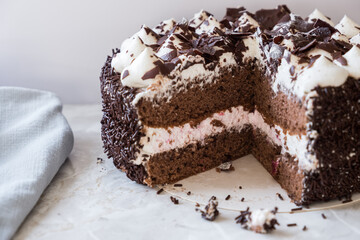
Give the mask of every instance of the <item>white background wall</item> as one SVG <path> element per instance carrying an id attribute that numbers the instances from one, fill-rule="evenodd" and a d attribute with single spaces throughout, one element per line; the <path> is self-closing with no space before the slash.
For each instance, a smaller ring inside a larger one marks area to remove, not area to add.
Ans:
<path id="1" fill-rule="evenodd" d="M 180 21 L 182 17 L 191 18 L 193 14 L 203 8 L 221 19 L 225 13 L 225 7 L 245 6 L 248 10 L 253 11 L 262 8 L 273 8 L 282 3 L 286 3 L 293 12 L 306 16 L 316 7 L 337 22 L 345 13 L 360 24 L 360 0 L 217 0 L 117 0 L 104 0 L 100 1 L 80 0 L 0 0 L 0 85 L 8 85 L 42 89 L 52 91 L 58 94 L 65 103 L 99 103 L 100 99 L 98 79 L 102 65 L 112 48 L 119 47 L 122 40 L 136 32 L 144 22 L 149 26 L 154 26 L 162 20 L 173 17 Z"/>

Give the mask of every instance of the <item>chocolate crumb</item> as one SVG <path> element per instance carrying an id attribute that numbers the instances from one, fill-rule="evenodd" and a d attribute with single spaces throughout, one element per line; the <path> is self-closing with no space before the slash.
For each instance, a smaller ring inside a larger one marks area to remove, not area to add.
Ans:
<path id="1" fill-rule="evenodd" d="M 230 199 L 230 195 L 228 195 L 225 199 L 225 200 L 229 200 Z"/>
<path id="2" fill-rule="evenodd" d="M 235 170 L 235 168 L 233 167 L 231 162 L 227 162 L 220 164 L 216 169 L 217 172 L 225 171 L 226 172 Z"/>
<path id="3" fill-rule="evenodd" d="M 196 207 L 200 207 L 200 204 L 198 203 L 195 204 Z"/>
<path id="4" fill-rule="evenodd" d="M 241 201 L 242 203 L 245 199 L 243 196 L 241 199 Z"/>
<path id="5" fill-rule="evenodd" d="M 292 224 L 287 224 L 288 227 L 293 227 L 298 225 L 295 223 L 290 223 Z"/>
<path id="6" fill-rule="evenodd" d="M 158 190 L 156 194 L 158 194 L 158 195 L 162 193 L 164 191 L 163 188 L 162 188 Z"/>
<path id="7" fill-rule="evenodd" d="M 192 194 L 191 193 L 189 190 L 187 193 L 188 196 Z"/>
<path id="8" fill-rule="evenodd" d="M 305 231 L 307 230 L 307 228 L 305 224 L 302 230 Z"/>
<path id="9" fill-rule="evenodd" d="M 327 218 L 323 212 L 321 215 L 323 219 L 327 219 Z"/>
<path id="10" fill-rule="evenodd" d="M 242 189 L 242 186 L 239 186 L 239 189 Z"/>
<path id="11" fill-rule="evenodd" d="M 184 185 L 180 184 L 174 184 L 174 187 L 182 187 Z"/>
<path id="12" fill-rule="evenodd" d="M 179 200 L 172 196 L 170 196 L 171 201 L 176 205 L 179 204 Z"/>
<path id="13" fill-rule="evenodd" d="M 99 157 L 98 156 L 97 161 L 96 163 L 99 164 L 103 163 L 103 159 Z"/>
<path id="14" fill-rule="evenodd" d="M 276 193 L 276 194 L 279 198 L 279 199 L 283 201 L 284 199 L 280 193 Z"/>

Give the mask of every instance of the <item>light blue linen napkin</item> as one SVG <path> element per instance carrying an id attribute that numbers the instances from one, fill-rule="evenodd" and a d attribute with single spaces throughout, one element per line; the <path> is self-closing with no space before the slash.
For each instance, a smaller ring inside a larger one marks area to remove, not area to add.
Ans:
<path id="1" fill-rule="evenodd" d="M 25 218 L 37 202 L 40 196 L 57 172 L 59 168 L 69 155 L 72 149 L 74 141 L 73 134 L 66 120 L 62 114 L 62 105 L 60 100 L 53 93 L 29 89 L 9 87 L 0 87 L 0 239 L 10 239 Z"/>

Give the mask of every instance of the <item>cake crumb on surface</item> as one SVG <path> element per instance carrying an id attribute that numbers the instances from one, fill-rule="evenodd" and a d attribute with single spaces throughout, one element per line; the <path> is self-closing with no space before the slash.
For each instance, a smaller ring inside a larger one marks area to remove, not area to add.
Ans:
<path id="1" fill-rule="evenodd" d="M 217 208 L 218 204 L 217 200 L 216 202 L 216 197 L 212 196 L 209 200 L 208 204 L 205 206 L 204 210 L 196 209 L 196 211 L 200 211 L 201 213 L 202 218 L 209 221 L 214 221 L 219 214 L 219 212 Z M 198 206 L 200 206 L 199 204 Z"/>
<path id="2" fill-rule="evenodd" d="M 257 233 L 268 233 L 276 229 L 274 225 L 279 225 L 279 224 L 275 216 L 278 210 L 275 206 L 275 210 L 259 209 L 252 211 L 251 212 L 249 206 L 245 211 L 241 211 L 239 217 L 238 215 L 235 219 L 236 223 L 240 224 L 242 228 L 253 231 Z"/>

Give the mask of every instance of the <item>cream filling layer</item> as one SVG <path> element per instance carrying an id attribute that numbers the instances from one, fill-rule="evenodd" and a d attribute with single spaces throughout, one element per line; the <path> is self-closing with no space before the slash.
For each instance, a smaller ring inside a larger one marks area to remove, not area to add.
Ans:
<path id="1" fill-rule="evenodd" d="M 182 148 L 190 144 L 201 142 L 200 143 L 204 144 L 207 137 L 211 137 L 224 131 L 236 131 L 240 132 L 244 127 L 251 125 L 266 134 L 267 136 L 274 144 L 282 146 L 283 153 L 287 152 L 291 155 L 297 157 L 300 168 L 308 170 L 314 169 L 318 166 L 313 158 L 307 156 L 307 147 L 309 139 L 306 135 L 291 135 L 280 127 L 276 125 L 272 127 L 265 122 L 263 116 L 256 110 L 251 113 L 245 110 L 242 106 L 237 106 L 225 111 L 218 112 L 200 122 L 197 126 L 193 126 L 188 123 L 181 126 L 177 126 L 168 128 L 154 128 L 145 126 L 144 129 L 146 135 L 140 139 L 140 143 L 143 147 L 138 154 L 133 163 L 138 165 L 145 163 L 151 155 L 176 149 Z"/>

